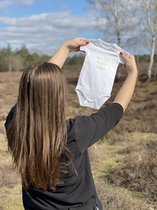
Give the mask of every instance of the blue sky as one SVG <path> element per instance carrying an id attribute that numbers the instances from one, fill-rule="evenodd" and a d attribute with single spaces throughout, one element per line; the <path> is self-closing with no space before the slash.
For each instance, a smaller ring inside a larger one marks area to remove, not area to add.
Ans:
<path id="1" fill-rule="evenodd" d="M 94 12 L 89 9 L 89 6 L 86 0 L 81 0 L 77 1 L 71 0 L 20 0 L 0 0 L 0 47 L 4 47 L 9 43 L 13 49 L 18 48 L 24 44 L 32 51 L 36 51 L 42 53 L 50 54 L 63 42 L 70 39 L 75 37 L 96 38 L 100 37 L 100 33 L 96 30 L 95 25 L 95 21 Z"/>
<path id="2" fill-rule="evenodd" d="M 22 1 L 11 1 L 15 3 L 9 3 L 9 1 L 5 0 L 1 0 L 0 3 L 0 5 L 5 3 L 3 2 L 8 2 L 8 7 L 6 3 L 6 8 L 5 5 L 3 10 L 1 10 L 1 16 L 4 15 L 6 15 L 10 17 L 17 17 L 28 16 L 33 14 L 37 14 L 49 12 L 56 12 L 66 10 L 70 10 L 73 14 L 77 14 L 79 15 L 85 13 L 88 9 L 89 8 L 87 3 L 86 0 L 80 0 L 76 2 L 77 1 L 71 0 L 40 0 L 26 1 L 28 0 Z"/>
<path id="3" fill-rule="evenodd" d="M 98 31 L 96 27 L 96 19 L 97 13 L 88 6 L 87 0 L 19 0 L 0 0 L 0 48 L 6 47 L 9 43 L 13 49 L 19 48 L 25 44 L 30 51 L 33 52 L 43 53 L 51 55 L 63 42 L 76 37 L 82 37 L 90 39 L 93 38 L 104 38 L 104 41 L 112 42 L 116 42 L 116 41 L 112 27 L 110 28 L 106 25 L 104 19 L 102 21 L 102 26 L 105 33 Z M 132 53 L 138 54 L 139 53 L 146 53 L 146 44 L 140 45 L 139 38 L 141 42 L 141 37 L 139 37 L 138 30 L 143 24 L 138 27 L 134 28 L 130 31 L 123 33 L 123 36 L 126 37 L 126 45 L 124 42 L 124 49 Z M 126 26 L 127 21 L 132 21 L 133 18 L 131 13 L 124 17 L 125 23 L 124 25 Z M 134 35 L 138 36 L 133 39 L 134 45 L 127 39 L 132 39 Z M 125 20 L 130 15 L 131 19 Z M 119 7 L 124 11 L 125 5 L 124 8 Z M 135 15 L 134 19 L 138 18 Z M 129 3 L 125 1 L 126 4 Z"/>

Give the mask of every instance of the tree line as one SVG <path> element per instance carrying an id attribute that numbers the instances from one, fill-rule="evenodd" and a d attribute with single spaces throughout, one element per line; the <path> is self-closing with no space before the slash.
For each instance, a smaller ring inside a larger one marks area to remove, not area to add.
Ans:
<path id="1" fill-rule="evenodd" d="M 25 45 L 23 45 L 20 49 L 14 50 L 12 49 L 10 45 L 9 44 L 6 48 L 0 49 L 0 72 L 10 71 L 8 72 L 16 71 L 23 71 L 24 68 L 29 65 L 33 63 L 40 62 L 47 62 L 50 58 L 50 56 L 46 55 L 40 55 L 37 53 L 33 53 L 29 52 L 29 51 Z M 71 70 L 74 68 L 80 70 L 82 65 L 83 64 L 85 55 L 81 54 L 76 55 L 71 57 L 68 57 L 63 68 L 67 70 Z M 150 61 L 150 55 L 135 55 L 138 66 L 142 64 L 148 64 Z M 157 80 L 157 64 L 155 70 L 153 73 L 152 77 L 153 79 L 156 78 Z M 145 73 L 144 77 L 146 81 L 148 78 L 148 76 L 146 71 L 145 69 Z M 155 54 L 154 57 L 154 62 L 157 63 L 157 54 Z"/>
<path id="2" fill-rule="evenodd" d="M 37 53 L 30 53 L 26 46 L 24 44 L 20 49 L 14 50 L 12 50 L 10 45 L 9 45 L 5 48 L 0 49 L 0 72 L 7 71 L 11 71 L 9 72 L 16 71 L 21 71 L 28 65 L 34 62 L 44 61 L 48 61 L 50 57 L 47 55 L 40 55 Z"/>
<path id="3" fill-rule="evenodd" d="M 20 49 L 13 50 L 9 44 L 8 45 L 8 46 L 4 48 L 0 49 L 0 72 L 4 72 L 23 71 L 25 67 L 33 63 L 40 62 L 47 62 L 50 58 L 52 56 L 46 55 L 39 55 L 37 52 L 31 53 L 28 49 L 24 44 Z M 74 65 L 76 66 L 80 66 L 82 65 L 84 60 L 84 56 L 79 54 L 71 57 L 68 57 L 65 63 L 64 68 L 65 69 L 71 69 Z"/>

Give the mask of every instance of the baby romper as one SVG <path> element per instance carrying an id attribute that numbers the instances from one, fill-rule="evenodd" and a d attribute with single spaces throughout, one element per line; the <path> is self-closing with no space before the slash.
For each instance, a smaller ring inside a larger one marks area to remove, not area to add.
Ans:
<path id="1" fill-rule="evenodd" d="M 84 63 L 81 71 L 80 74 L 77 85 L 75 89 L 76 93 L 77 93 L 80 105 L 83 106 L 89 107 L 94 109 L 98 109 L 110 98 L 113 85 L 115 77 L 119 63 L 124 64 L 124 62 L 120 56 L 119 55 L 120 52 L 123 51 L 120 47 L 115 44 L 105 42 L 100 39 L 91 39 L 89 44 L 80 48 L 82 52 L 83 51 L 86 52 L 86 55 Z"/>

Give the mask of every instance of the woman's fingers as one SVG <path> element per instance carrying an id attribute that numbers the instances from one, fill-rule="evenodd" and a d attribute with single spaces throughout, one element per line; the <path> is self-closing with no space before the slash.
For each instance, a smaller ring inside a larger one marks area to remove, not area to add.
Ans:
<path id="1" fill-rule="evenodd" d="M 89 44 L 89 41 L 84 39 L 79 39 L 75 41 L 78 41 L 78 43 L 81 47 L 82 46 Z"/>
<path id="2" fill-rule="evenodd" d="M 85 46 L 90 43 L 89 42 L 89 41 L 82 38 L 77 38 L 73 39 L 65 43 L 66 47 L 71 51 L 69 52 L 74 52 L 79 51 L 81 46 Z"/>
<path id="3" fill-rule="evenodd" d="M 123 59 L 125 63 L 128 61 L 128 55 L 124 55 L 126 54 L 124 52 L 120 52 L 120 55 Z"/>
<path id="4" fill-rule="evenodd" d="M 125 63 L 126 69 L 127 67 L 128 72 L 137 71 L 136 60 L 135 62 L 135 57 L 132 55 L 131 54 L 127 55 L 123 52 L 120 52 L 120 55 L 123 59 Z"/>

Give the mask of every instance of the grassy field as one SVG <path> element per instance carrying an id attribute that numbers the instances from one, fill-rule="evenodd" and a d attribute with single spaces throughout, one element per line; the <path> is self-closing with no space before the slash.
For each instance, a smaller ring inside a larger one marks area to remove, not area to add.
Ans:
<path id="1" fill-rule="evenodd" d="M 157 104 L 156 100 L 157 96 L 157 82 L 143 83 L 138 82 L 134 96 L 127 110 L 119 124 L 100 141 L 89 149 L 94 177 L 98 193 L 102 201 L 105 210 L 153 210 L 157 209 L 157 162 L 157 142 Z M 16 101 L 18 91 L 18 87 L 21 74 L 20 72 L 14 72 L 12 73 L 0 73 L 0 156 L 0 210 L 22 210 L 20 178 L 12 167 L 12 163 L 10 155 L 7 150 L 7 143 L 5 135 L 4 124 L 7 113 Z M 67 118 L 76 116 L 77 114 L 88 115 L 95 111 L 79 106 L 77 97 L 74 90 L 77 81 L 78 71 L 68 72 L 70 71 L 65 71 L 68 82 L 69 92 L 67 98 Z M 108 103 L 112 101 L 121 83 L 115 83 L 112 96 Z"/>

